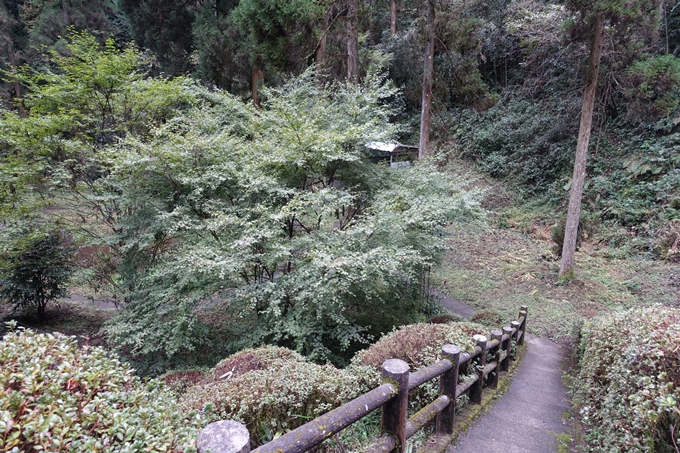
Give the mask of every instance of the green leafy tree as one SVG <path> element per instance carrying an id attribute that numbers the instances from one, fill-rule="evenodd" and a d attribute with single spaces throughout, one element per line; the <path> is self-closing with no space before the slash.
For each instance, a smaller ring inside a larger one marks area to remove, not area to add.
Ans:
<path id="1" fill-rule="evenodd" d="M 20 100 L 30 114 L 30 119 L 44 123 L 42 134 L 60 134 L 62 139 L 77 140 L 88 148 L 95 150 L 112 143 L 130 133 L 142 133 L 155 123 L 164 119 L 178 101 L 178 92 L 184 80 L 180 78 L 172 82 L 163 79 L 151 80 L 145 77 L 150 64 L 134 46 L 120 51 L 111 38 L 102 46 L 91 33 L 71 30 L 65 52 L 48 51 L 45 56 L 49 62 L 49 67 L 37 69 L 26 66 L 15 68 L 8 73 L 9 78 L 20 82 L 28 91 Z"/>
<path id="2" fill-rule="evenodd" d="M 307 66 L 306 57 L 314 53 L 317 40 L 315 25 L 323 17 L 325 10 L 323 3 L 309 0 L 241 0 L 231 13 L 232 20 L 242 36 L 241 52 L 247 55 L 252 66 L 251 94 L 254 105 L 259 105 L 259 90 L 264 78 L 264 71 L 267 67 L 282 71 L 292 71 L 299 72 Z"/>
<path id="3" fill-rule="evenodd" d="M 25 87 L 27 93 L 15 101 L 26 109 L 27 116 L 7 110 L 0 112 L 0 142 L 3 146 L 0 155 L 2 198 L 4 212 L 36 209 L 56 196 L 73 210 L 62 214 L 72 215 L 78 213 L 76 218 L 69 218 L 69 222 L 77 222 L 91 234 L 96 236 L 96 228 L 87 228 L 92 215 L 110 228 L 115 227 L 116 207 L 102 194 L 95 191 L 94 183 L 108 171 L 100 150 L 130 135 L 145 135 L 152 126 L 174 115 L 175 109 L 191 102 L 191 83 L 180 77 L 172 80 L 147 78 L 148 63 L 136 47 L 118 50 L 111 39 L 102 47 L 94 36 L 86 32 L 71 32 L 66 55 L 55 51 L 48 52 L 49 67 L 38 70 L 25 66 L 12 69 L 7 76 Z"/>
<path id="4" fill-rule="evenodd" d="M 45 66 L 46 62 L 43 56 L 45 49 L 50 49 L 64 51 L 69 28 L 80 30 L 88 30 L 99 37 L 102 44 L 108 36 L 112 36 L 118 44 L 123 45 L 131 40 L 127 21 L 116 1 L 104 0 L 81 1 L 35 0 L 28 1 L 20 0 L 7 0 L 0 3 L 0 72 L 25 63 L 33 67 Z M 3 79 L 3 92 L 0 99 L 8 101 L 7 105 L 11 105 L 11 97 L 21 97 L 21 87 L 16 79 L 7 84 Z"/>
<path id="5" fill-rule="evenodd" d="M 371 76 L 365 85 L 338 85 L 321 89 L 310 72 L 277 90 L 269 90 L 259 113 L 224 93 L 211 93 L 204 106 L 157 129 L 152 141 L 133 140 L 116 149 L 109 183 L 120 190 L 118 201 L 124 213 L 121 241 L 126 252 L 122 274 L 132 289 L 126 309 L 107 329 L 116 344 L 143 355 L 182 355 L 206 341 L 205 329 L 195 311 L 207 301 L 224 304 L 228 318 L 247 326 L 241 337 L 231 340 L 236 348 L 269 342 L 293 348 L 317 360 L 342 362 L 372 337 L 430 311 L 421 283 L 424 275 L 437 260 L 442 244 L 441 227 L 452 218 L 474 211 L 475 200 L 451 178 L 426 167 L 397 172 L 365 162 L 365 142 L 387 139 L 396 129 L 388 123 L 393 111 L 385 101 L 396 93 L 381 77 Z"/>
<path id="6" fill-rule="evenodd" d="M 22 66 L 8 72 L 7 77 L 25 87 L 25 94 L 15 101 L 25 108 L 25 113 L 0 109 L 0 211 L 7 225 L 17 229 L 29 219 L 51 222 L 62 221 L 72 226 L 75 243 L 89 242 L 98 245 L 109 244 L 113 254 L 118 253 L 117 241 L 109 235 L 116 233 L 119 210 L 115 199 L 96 182 L 109 172 L 104 149 L 131 135 L 144 136 L 156 125 L 173 117 L 179 109 L 191 106 L 194 100 L 193 83 L 183 78 L 168 79 L 148 77 L 149 63 L 135 47 L 119 50 L 111 39 L 103 46 L 88 32 L 73 32 L 69 35 L 65 53 L 51 51 L 46 54 L 48 65 L 39 69 Z"/>
<path id="7" fill-rule="evenodd" d="M 363 84 L 318 86 L 311 71 L 276 90 L 268 90 L 260 112 L 224 92 L 205 89 L 183 79 L 166 80 L 146 77 L 148 67 L 135 48 L 119 51 L 112 43 L 102 48 L 86 33 L 72 35 L 69 56 L 52 52 L 49 71 L 17 70 L 11 74 L 30 89 L 23 99 L 28 117 L 5 111 L 1 122 L 3 146 L 1 180 L 4 212 L 34 212 L 46 217 L 65 216 L 98 244 L 108 243 L 119 256 L 117 283 L 126 296 L 125 310 L 109 327 L 110 338 L 125 350 L 148 358 L 189 356 L 196 347 L 208 341 L 207 328 L 198 313 L 210 304 L 225 304 L 230 324 L 241 324 L 244 334 L 228 341 L 232 348 L 265 342 L 288 346 L 320 360 L 342 361 L 372 337 L 431 310 L 422 283 L 441 252 L 443 225 L 452 218 L 474 210 L 475 201 L 454 180 L 425 166 L 399 172 L 367 163 L 365 142 L 391 139 L 398 129 L 389 122 L 395 113 L 391 103 L 399 94 L 384 78 L 371 73 Z M 43 202 L 59 202 L 59 209 L 37 210 Z M 20 216 L 8 217 L 18 225 Z"/>
<path id="8" fill-rule="evenodd" d="M 44 232 L 30 232 L 23 229 L 16 240 L 10 242 L 10 247 L 3 250 L 0 256 L 0 299 L 16 308 L 29 309 L 36 309 L 39 319 L 44 318 L 47 305 L 51 302 L 67 295 L 66 289 L 75 267 L 75 249 L 63 233 L 55 230 Z"/>

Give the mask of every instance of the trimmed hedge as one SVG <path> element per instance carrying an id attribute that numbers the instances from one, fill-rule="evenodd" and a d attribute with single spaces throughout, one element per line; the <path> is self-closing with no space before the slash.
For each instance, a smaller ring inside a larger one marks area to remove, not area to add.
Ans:
<path id="1" fill-rule="evenodd" d="M 141 381 L 130 368 L 101 348 L 87 346 L 80 348 L 73 337 L 40 334 L 20 329 L 9 332 L 0 344 L 0 382 L 4 391 L 0 394 L 0 452 L 21 452 L 193 452 L 197 432 L 211 420 L 232 419 L 244 423 L 249 429 L 253 446 L 267 442 L 278 434 L 288 431 L 369 390 L 380 382 L 380 366 L 388 357 L 404 358 L 415 371 L 438 360 L 441 346 L 446 343 L 458 344 L 463 350 L 471 350 L 474 346 L 471 336 L 486 330 L 482 325 L 468 323 L 450 324 L 419 324 L 403 327 L 389 334 L 355 358 L 351 366 L 344 370 L 328 365 L 316 365 L 289 349 L 270 346 L 242 351 L 223 360 L 212 370 L 190 370 L 167 373 L 163 379 L 174 392 L 167 389 L 160 380 Z M 422 403 L 421 399 L 436 394 L 436 385 L 417 390 L 414 407 Z"/>
<path id="2" fill-rule="evenodd" d="M 79 347 L 74 337 L 41 334 L 18 328 L 7 333 L 0 344 L 0 451 L 13 453 L 42 451 L 79 453 L 106 452 L 193 452 L 196 435 L 207 422 L 200 413 L 182 413 L 173 397 L 157 380 L 143 381 L 126 365 L 99 347 Z"/>
<path id="3" fill-rule="evenodd" d="M 216 419 L 233 419 L 245 424 L 251 434 L 251 446 L 258 446 L 271 440 L 278 434 L 285 433 L 379 385 L 381 364 L 389 358 L 399 358 L 408 362 L 413 372 L 440 359 L 441 345 L 453 343 L 468 351 L 474 348 L 473 334 L 486 333 L 486 327 L 471 323 L 448 324 L 416 324 L 403 327 L 385 336 L 369 348 L 356 355 L 348 369 L 338 369 L 331 365 L 319 365 L 308 362 L 304 357 L 288 349 L 270 346 L 244 350 L 225 359 L 209 372 L 172 373 L 165 376 L 166 381 L 170 382 L 183 391 L 181 403 L 187 410 L 205 410 L 213 414 Z M 414 392 L 412 402 L 413 408 L 421 407 L 426 398 L 432 399 L 437 392 L 435 381 Z"/>
<path id="4" fill-rule="evenodd" d="M 580 408 L 582 420 L 587 426 L 587 439 L 593 451 L 606 452 L 674 452 L 672 433 L 677 443 L 680 436 L 680 310 L 661 306 L 652 306 L 596 318 L 585 324 L 582 332 L 580 368 L 578 376 L 573 385 L 575 402 Z"/>
<path id="5" fill-rule="evenodd" d="M 348 371 L 362 378 L 371 389 L 381 383 L 381 366 L 384 361 L 391 358 L 397 358 L 403 360 L 409 364 L 411 372 L 416 371 L 432 364 L 441 359 L 441 349 L 444 344 L 453 344 L 459 347 L 462 352 L 473 352 L 475 345 L 472 335 L 481 334 L 490 337 L 488 328 L 479 324 L 468 322 L 456 322 L 447 324 L 415 324 L 404 326 L 384 336 L 378 341 L 367 349 L 360 352 L 353 358 Z M 434 379 L 413 390 L 409 394 L 410 412 L 419 410 L 438 396 L 438 380 Z M 465 380 L 465 375 L 460 377 Z"/>
<path id="6" fill-rule="evenodd" d="M 231 419 L 244 423 L 251 435 L 251 446 L 258 446 L 271 440 L 277 435 L 291 430 L 369 390 L 363 383 L 362 378 L 330 365 L 320 365 L 309 362 L 301 355 L 285 348 L 270 346 L 244 350 L 223 360 L 212 371 L 205 374 L 201 381 L 187 388 L 180 402 L 188 411 L 206 410 L 214 415 L 215 420 Z"/>
<path id="7" fill-rule="evenodd" d="M 384 336 L 374 344 L 357 354 L 352 360 L 352 366 L 368 366 L 379 372 L 384 361 L 391 358 L 398 358 L 408 363 L 412 371 L 425 367 L 441 359 L 441 347 L 445 344 L 453 344 L 457 346 L 464 352 L 469 352 L 474 350 L 475 343 L 472 337 L 477 334 L 489 335 L 488 328 L 480 324 L 468 322 L 455 322 L 444 324 L 414 324 L 403 326 Z"/>

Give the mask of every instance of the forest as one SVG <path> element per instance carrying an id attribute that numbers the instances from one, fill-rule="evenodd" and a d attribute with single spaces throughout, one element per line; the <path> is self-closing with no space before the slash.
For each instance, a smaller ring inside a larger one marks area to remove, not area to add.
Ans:
<path id="1" fill-rule="evenodd" d="M 338 405 L 375 380 L 364 360 L 374 346 L 408 326 L 448 315 L 434 294 L 445 293 L 480 309 L 477 324 L 454 327 L 447 335 L 465 344 L 459 330 L 478 332 L 488 319 L 504 321 L 520 303 L 529 305 L 535 334 L 550 337 L 578 355 L 590 347 L 608 364 L 602 333 L 633 328 L 634 310 L 644 307 L 650 346 L 669 360 L 638 364 L 641 373 L 659 372 L 654 385 L 639 377 L 641 400 L 654 400 L 657 408 L 630 426 L 652 425 L 625 439 L 632 451 L 671 451 L 680 432 L 680 358 L 673 337 L 680 324 L 680 1 L 667 0 L 0 0 L 0 318 L 43 330 L 82 335 L 99 351 L 91 357 L 90 381 L 114 373 L 128 376 L 140 402 L 153 395 L 173 410 L 199 413 L 173 440 L 151 431 L 141 444 L 169 452 L 191 443 L 193 432 L 212 417 L 239 416 L 264 440 L 296 424 L 287 407 L 275 414 L 245 406 L 204 410 L 208 389 L 174 383 L 179 400 L 142 381 L 180 370 L 203 374 L 247 350 L 279 372 L 291 360 L 323 388 L 334 376 L 342 381 L 322 396 L 303 396 L 306 415 L 318 414 L 309 401 L 319 398 L 327 408 Z M 573 399 L 594 426 L 578 443 L 605 452 L 622 423 L 597 428 L 599 418 L 622 409 L 577 391 Z M 0 352 L 0 363 L 22 362 L 21 350 L 57 348 L 66 361 L 80 358 L 76 342 L 57 344 L 13 325 L 5 328 L 14 344 Z M 370 143 L 395 143 L 417 149 L 405 165 L 389 166 L 370 149 Z M 21 443 L 11 436 L 10 408 L 22 406 L 11 398 L 0 403 L 0 443 L 7 452 Z M 599 388 L 603 371 L 584 359 L 571 371 L 574 380 Z M 65 451 L 94 451 L 94 444 L 63 443 Z M 226 391 L 234 401 L 247 394 L 249 383 Z M 160 426 L 169 422 L 160 410 L 147 416 Z M 427 328 L 413 327 L 415 335 L 436 336 Z M 416 362 L 423 365 L 431 353 L 418 351 Z M 0 380 L 10 390 L 14 378 L 5 373 Z"/>

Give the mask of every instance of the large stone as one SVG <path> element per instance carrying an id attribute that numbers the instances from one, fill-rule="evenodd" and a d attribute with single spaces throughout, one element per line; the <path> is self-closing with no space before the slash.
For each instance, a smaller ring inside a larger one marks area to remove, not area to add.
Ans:
<path id="1" fill-rule="evenodd" d="M 197 440 L 197 447 L 198 453 L 250 453 L 249 438 L 249 432 L 245 426 L 235 421 L 227 420 L 225 421 L 217 421 L 206 426 L 199 434 Z"/>

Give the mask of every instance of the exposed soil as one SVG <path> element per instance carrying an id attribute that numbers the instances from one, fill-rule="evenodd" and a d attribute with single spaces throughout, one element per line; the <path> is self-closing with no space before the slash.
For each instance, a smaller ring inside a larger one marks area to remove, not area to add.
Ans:
<path id="1" fill-rule="evenodd" d="M 0 320 L 2 324 L 0 328 L 0 335 L 4 330 L 6 321 L 12 320 L 16 321 L 18 326 L 32 329 L 45 333 L 58 332 L 67 335 L 78 336 L 79 342 L 94 345 L 102 345 L 106 342 L 100 330 L 105 322 L 115 314 L 116 310 L 115 304 L 110 301 L 102 300 L 92 300 L 79 295 L 74 295 L 68 298 L 49 304 L 46 308 L 45 318 L 41 320 L 36 317 L 34 313 L 12 312 L 8 306 L 0 305 Z"/>

